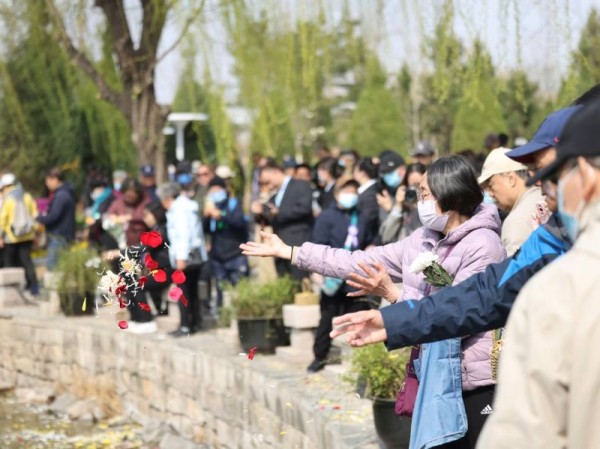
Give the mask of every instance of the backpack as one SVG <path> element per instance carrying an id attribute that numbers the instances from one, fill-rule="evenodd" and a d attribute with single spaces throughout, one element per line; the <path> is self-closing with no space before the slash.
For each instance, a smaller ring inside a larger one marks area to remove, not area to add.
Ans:
<path id="1" fill-rule="evenodd" d="M 15 237 L 19 238 L 27 235 L 33 232 L 35 225 L 34 219 L 29 212 L 25 204 L 24 197 L 17 198 L 13 196 L 13 200 L 15 204 L 14 214 L 14 218 L 11 226 L 11 230 Z"/>

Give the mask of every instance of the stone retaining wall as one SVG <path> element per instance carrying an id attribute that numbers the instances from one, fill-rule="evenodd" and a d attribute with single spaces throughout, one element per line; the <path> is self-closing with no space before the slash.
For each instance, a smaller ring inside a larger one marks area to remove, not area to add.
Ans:
<path id="1" fill-rule="evenodd" d="M 138 336 L 119 330 L 115 324 L 92 318 L 40 318 L 17 315 L 0 319 L 0 383 L 33 388 L 56 388 L 84 397 L 97 399 L 109 415 L 128 414 L 146 424 L 165 422 L 170 424 L 186 438 L 218 448 L 274 447 L 311 449 L 376 448 L 370 402 L 355 398 L 353 392 L 334 378 L 323 375 L 306 376 L 303 365 L 291 366 L 275 357 L 259 355 L 252 361 L 240 356 L 231 334 L 223 331 L 206 332 L 187 339 L 173 340 L 158 336 Z"/>

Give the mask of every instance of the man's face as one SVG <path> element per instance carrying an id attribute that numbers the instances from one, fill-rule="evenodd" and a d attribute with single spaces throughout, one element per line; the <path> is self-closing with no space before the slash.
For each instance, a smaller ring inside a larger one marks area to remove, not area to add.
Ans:
<path id="1" fill-rule="evenodd" d="M 295 179 L 307 181 L 305 182 L 311 182 L 312 178 L 311 172 L 308 168 L 304 167 L 301 167 L 296 169 L 295 175 Z"/>
<path id="2" fill-rule="evenodd" d="M 154 176 L 149 176 L 143 175 L 145 176 L 141 176 L 140 179 L 141 184 L 145 187 L 152 187 L 156 185 L 156 180 Z"/>
<path id="3" fill-rule="evenodd" d="M 507 212 L 511 210 L 516 200 L 517 176 L 513 173 L 494 174 L 489 180 L 487 186 L 487 190 L 499 208 Z"/>
<path id="4" fill-rule="evenodd" d="M 259 180 L 260 185 L 268 191 L 276 191 L 280 189 L 282 182 L 283 174 L 277 170 L 268 169 L 264 169 L 261 173 Z"/>
<path id="5" fill-rule="evenodd" d="M 48 190 L 52 192 L 54 191 L 58 188 L 60 184 L 57 178 L 52 177 L 48 175 L 45 179 L 45 183 Z"/>
<path id="6" fill-rule="evenodd" d="M 534 153 L 533 158 L 534 158 L 533 162 L 527 164 L 529 171 L 537 171 L 551 164 L 556 158 L 556 151 L 554 147 L 551 147 Z M 553 212 L 557 211 L 557 185 L 548 181 L 543 183 L 540 181 L 535 184 L 542 188 L 543 194 L 545 195 L 548 208 Z"/>
<path id="7" fill-rule="evenodd" d="M 213 178 L 214 176 L 212 172 L 208 166 L 202 165 L 198 168 L 198 169 L 196 173 L 196 178 L 199 184 L 204 187 L 208 186 L 208 185 Z"/>

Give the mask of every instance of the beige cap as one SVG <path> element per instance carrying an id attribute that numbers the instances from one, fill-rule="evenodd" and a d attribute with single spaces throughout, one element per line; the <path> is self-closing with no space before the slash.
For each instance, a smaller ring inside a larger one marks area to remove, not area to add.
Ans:
<path id="1" fill-rule="evenodd" d="M 235 174 L 234 173 L 229 166 L 223 165 L 219 166 L 218 166 L 215 172 L 216 175 L 222 179 L 228 179 L 233 178 Z"/>
<path id="2" fill-rule="evenodd" d="M 482 184 L 489 180 L 493 175 L 523 170 L 527 170 L 527 166 L 508 157 L 506 154 L 510 149 L 500 147 L 490 152 L 485 161 L 483 166 L 481 175 L 478 179 L 478 183 Z"/>

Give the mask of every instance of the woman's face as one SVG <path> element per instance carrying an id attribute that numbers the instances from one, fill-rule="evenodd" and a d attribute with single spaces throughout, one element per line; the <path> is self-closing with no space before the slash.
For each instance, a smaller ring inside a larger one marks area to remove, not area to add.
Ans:
<path id="1" fill-rule="evenodd" d="M 127 190 L 128 191 L 123 192 L 123 201 L 129 205 L 133 205 L 135 204 L 139 201 L 139 197 L 138 194 L 135 190 L 131 189 Z"/>
<path id="2" fill-rule="evenodd" d="M 408 175 L 407 181 L 408 187 L 413 187 L 418 189 L 423 179 L 424 175 L 419 172 L 413 172 Z"/>
<path id="3" fill-rule="evenodd" d="M 432 200 L 437 202 L 435 204 L 436 208 L 436 213 L 441 216 L 443 213 L 439 205 L 430 190 L 427 178 L 427 172 L 423 176 L 418 188 L 419 196 L 419 201 L 428 201 Z"/>
<path id="4" fill-rule="evenodd" d="M 157 223 L 155 216 L 149 211 L 148 210 L 144 210 L 144 215 L 143 220 L 147 227 L 151 229 L 155 227 Z"/>

